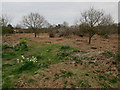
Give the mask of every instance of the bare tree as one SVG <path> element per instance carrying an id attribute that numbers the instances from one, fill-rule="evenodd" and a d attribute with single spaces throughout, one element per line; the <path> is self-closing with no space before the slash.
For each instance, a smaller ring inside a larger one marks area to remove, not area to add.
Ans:
<path id="1" fill-rule="evenodd" d="M 24 26 L 25 26 L 32 29 L 34 31 L 35 35 L 36 38 L 37 33 L 39 36 L 38 32 L 39 34 L 39 29 L 41 29 L 46 23 L 47 22 L 43 16 L 42 16 L 38 13 L 31 13 L 26 16 L 23 16 L 22 22 Z"/>
<path id="2" fill-rule="evenodd" d="M 3 15 L 2 16 L 2 26 L 8 26 L 6 25 L 10 24 L 11 20 L 11 17 L 7 17 L 9 16 L 5 14 Z"/>
<path id="3" fill-rule="evenodd" d="M 90 27 L 88 28 L 89 36 L 89 45 L 91 43 L 91 39 L 95 34 L 95 27 L 101 25 L 107 25 L 113 23 L 113 20 L 110 14 L 109 15 L 105 15 L 103 11 L 101 10 L 95 10 L 93 7 L 91 8 L 90 9 L 85 11 L 81 13 L 81 17 L 80 22 L 85 24 Z"/>
<path id="4" fill-rule="evenodd" d="M 63 24 L 64 27 L 68 27 L 69 23 L 68 25 L 68 22 L 64 21 Z"/>

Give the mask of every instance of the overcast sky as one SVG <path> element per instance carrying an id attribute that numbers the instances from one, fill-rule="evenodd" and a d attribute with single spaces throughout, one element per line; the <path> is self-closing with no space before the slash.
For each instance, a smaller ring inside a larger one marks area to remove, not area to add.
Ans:
<path id="1" fill-rule="evenodd" d="M 118 20 L 118 3 L 116 2 L 86 2 L 82 3 L 84 2 L 43 2 L 45 3 L 41 2 L 2 2 L 2 12 L 3 14 L 7 14 L 8 16 L 12 17 L 12 25 L 15 25 L 19 23 L 20 20 L 21 22 L 22 16 L 29 14 L 31 12 L 37 12 L 44 16 L 49 23 L 54 24 L 60 24 L 64 22 L 65 21 L 67 21 L 70 25 L 74 24 L 74 21 L 80 17 L 80 12 L 84 12 L 83 11 L 88 9 L 92 6 L 94 6 L 95 9 L 102 9 L 104 10 L 106 14 L 111 14 L 115 21 L 116 23 Z"/>

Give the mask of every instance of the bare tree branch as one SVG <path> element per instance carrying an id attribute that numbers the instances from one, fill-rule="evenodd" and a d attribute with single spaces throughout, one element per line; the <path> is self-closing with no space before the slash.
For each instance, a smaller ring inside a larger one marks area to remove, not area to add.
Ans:
<path id="1" fill-rule="evenodd" d="M 46 26 L 47 20 L 45 20 L 45 18 L 38 13 L 31 13 L 26 16 L 23 16 L 22 23 L 23 25 L 29 28 L 32 28 L 34 30 L 35 36 L 36 38 L 36 30 L 38 30 L 44 26 L 45 24 Z"/>

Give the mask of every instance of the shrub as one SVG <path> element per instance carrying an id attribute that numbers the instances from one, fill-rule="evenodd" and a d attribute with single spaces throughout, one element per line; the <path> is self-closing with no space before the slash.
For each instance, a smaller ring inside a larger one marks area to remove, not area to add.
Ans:
<path id="1" fill-rule="evenodd" d="M 71 35 L 72 33 L 72 31 L 68 28 L 63 27 L 58 30 L 59 34 L 59 37 L 63 37 L 61 36 L 67 37 Z"/>
<path id="2" fill-rule="evenodd" d="M 34 79 L 29 79 L 28 83 L 29 82 L 30 83 L 34 81 Z"/>
<path id="3" fill-rule="evenodd" d="M 120 54 L 118 52 L 115 56 L 116 60 L 119 61 L 120 61 Z"/>
<path id="4" fill-rule="evenodd" d="M 112 83 L 117 83 L 118 79 L 115 77 L 111 78 L 113 79 L 107 79 Z"/>
<path id="5" fill-rule="evenodd" d="M 58 73 L 55 73 L 54 75 L 55 79 L 54 80 L 60 79 L 58 78 L 60 77 Z"/>
<path id="6" fill-rule="evenodd" d="M 17 63 L 19 63 L 20 64 L 19 71 L 29 70 L 35 67 L 37 62 L 37 58 L 33 56 L 31 57 L 33 58 L 25 58 L 23 55 L 21 59 L 17 59 Z"/>
<path id="7" fill-rule="evenodd" d="M 75 62 L 75 64 L 81 64 L 81 66 L 83 62 L 82 61 L 79 57 L 74 56 L 73 58 L 72 56 L 72 60 L 76 61 Z"/>
<path id="8" fill-rule="evenodd" d="M 106 79 L 105 75 L 99 74 L 98 73 L 98 77 L 101 79 L 107 80 Z"/>
<path id="9" fill-rule="evenodd" d="M 63 45 L 62 44 L 61 49 L 70 49 L 70 46 L 68 45 Z"/>
<path id="10" fill-rule="evenodd" d="M 27 52 L 28 48 L 26 40 L 21 40 L 19 44 L 18 44 L 14 47 L 15 51 L 24 50 L 26 50 Z"/>
<path id="11" fill-rule="evenodd" d="M 104 51 L 107 53 L 112 57 L 114 57 L 115 56 L 113 52 L 106 50 Z"/>
<path id="12" fill-rule="evenodd" d="M 70 55 L 70 52 L 63 52 L 65 51 L 57 53 L 57 56 L 64 57 L 66 57 Z"/>
<path id="13" fill-rule="evenodd" d="M 8 27 L 2 27 L 2 34 L 8 34 L 8 33 L 12 34 L 14 32 L 12 28 Z"/>
<path id="14" fill-rule="evenodd" d="M 88 72 L 87 74 L 86 72 L 85 76 L 89 76 Z"/>
<path id="15" fill-rule="evenodd" d="M 69 71 L 65 74 L 68 76 L 68 77 L 73 75 L 73 72 Z"/>
<path id="16" fill-rule="evenodd" d="M 50 38 L 54 38 L 55 37 L 55 33 L 54 32 L 50 32 L 49 35 Z"/>
<path id="17" fill-rule="evenodd" d="M 2 45 L 2 49 L 4 50 L 9 48 L 13 49 L 13 47 L 5 44 L 6 45 Z"/>

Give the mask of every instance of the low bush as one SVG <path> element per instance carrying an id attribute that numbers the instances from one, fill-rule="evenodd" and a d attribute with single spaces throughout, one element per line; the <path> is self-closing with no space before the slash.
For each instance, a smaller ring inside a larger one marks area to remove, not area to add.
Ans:
<path id="1" fill-rule="evenodd" d="M 56 37 L 55 36 L 55 34 L 51 32 L 50 34 L 49 32 L 49 37 L 52 38 Z"/>
<path id="2" fill-rule="evenodd" d="M 109 82 L 113 83 L 117 83 L 118 80 L 117 77 L 112 77 L 114 78 L 109 79 L 108 78 Z"/>
<path id="3" fill-rule="evenodd" d="M 3 49 L 2 56 L 3 60 L 9 60 L 16 57 L 20 55 L 22 55 L 27 51 L 30 49 L 27 45 L 27 42 L 25 40 L 21 40 L 18 44 L 14 46 L 6 45 L 2 45 L 2 51 Z"/>
<path id="4" fill-rule="evenodd" d="M 7 48 L 13 49 L 13 47 L 5 44 L 6 45 L 2 45 L 2 49 L 4 50 L 9 49 Z"/>
<path id="5" fill-rule="evenodd" d="M 17 63 L 19 63 L 20 67 L 19 66 L 18 71 L 22 71 L 21 72 L 25 70 L 29 70 L 35 67 L 36 67 L 37 59 L 37 58 L 33 56 L 30 58 L 25 58 L 23 55 L 21 59 L 17 59 Z"/>
<path id="6" fill-rule="evenodd" d="M 110 55 L 110 57 L 114 57 L 115 56 L 113 52 L 108 50 L 105 50 L 106 53 Z"/>
<path id="7" fill-rule="evenodd" d="M 118 52 L 115 56 L 116 60 L 119 61 L 120 61 L 120 54 Z"/>
<path id="8" fill-rule="evenodd" d="M 61 52 L 57 53 L 57 56 L 62 57 L 66 57 L 70 55 L 70 53 L 68 52 Z"/>
<path id="9" fill-rule="evenodd" d="M 59 37 L 67 37 L 71 35 L 72 35 L 72 31 L 68 28 L 63 27 L 58 30 L 59 34 Z"/>
<path id="10" fill-rule="evenodd" d="M 63 45 L 62 44 L 61 49 L 70 49 L 70 46 L 68 45 Z"/>
<path id="11" fill-rule="evenodd" d="M 19 51 L 23 50 L 27 51 L 28 49 L 27 43 L 26 40 L 21 40 L 19 44 L 15 45 L 14 49 L 16 50 L 14 51 Z"/>
<path id="12" fill-rule="evenodd" d="M 4 35 L 5 34 L 9 34 L 7 33 L 12 34 L 14 32 L 12 28 L 8 27 L 2 27 L 2 34 Z"/>

